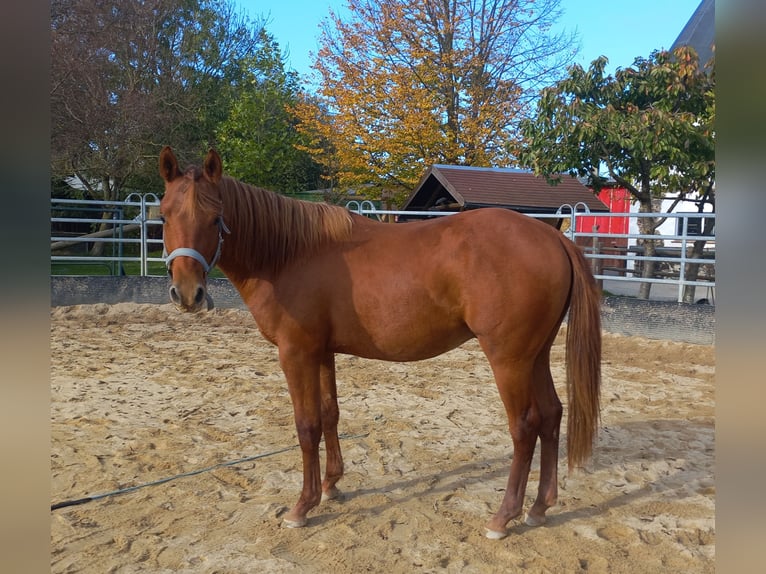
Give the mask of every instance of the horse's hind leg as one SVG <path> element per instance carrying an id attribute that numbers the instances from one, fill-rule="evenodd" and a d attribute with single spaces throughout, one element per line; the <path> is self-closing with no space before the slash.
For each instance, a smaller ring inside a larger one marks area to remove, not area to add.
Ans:
<path id="1" fill-rule="evenodd" d="M 336 484 L 343 475 L 343 460 L 337 430 L 339 418 L 339 411 L 337 397 L 334 354 L 330 353 L 324 360 L 320 367 L 321 420 L 326 450 L 326 470 L 324 479 L 322 483 L 322 500 L 335 499 L 339 494 Z"/>
<path id="2" fill-rule="evenodd" d="M 547 346 L 538 356 L 535 365 L 534 375 L 535 379 L 534 384 L 535 401 L 540 415 L 540 422 L 539 431 L 541 452 L 540 463 L 540 479 L 537 498 L 527 514 L 526 523 L 531 526 L 537 526 L 545 523 L 545 511 L 556 503 L 558 494 L 558 480 L 557 475 L 560 425 L 563 411 L 561 403 L 556 393 L 550 369 L 550 346 Z"/>
<path id="3" fill-rule="evenodd" d="M 497 384 L 508 418 L 514 449 L 505 495 L 498 511 L 486 525 L 486 536 L 495 539 L 507 536 L 506 525 L 511 519 L 521 515 L 528 477 L 539 431 L 540 415 L 536 405 L 533 389 L 533 365 L 529 362 L 495 360 L 488 354 Z"/>

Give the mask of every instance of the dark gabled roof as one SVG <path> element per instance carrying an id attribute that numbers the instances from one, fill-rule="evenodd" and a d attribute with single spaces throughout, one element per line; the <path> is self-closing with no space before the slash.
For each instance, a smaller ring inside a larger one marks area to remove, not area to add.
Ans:
<path id="1" fill-rule="evenodd" d="M 403 210 L 423 211 L 444 205 L 446 210 L 455 209 L 472 209 L 482 207 L 502 207 L 524 212 L 555 213 L 562 205 L 584 203 L 592 212 L 608 212 L 607 206 L 598 199 L 594 193 L 575 178 L 564 174 L 558 185 L 550 185 L 544 177 L 535 176 L 532 172 L 509 168 L 484 168 L 435 164 L 427 170 L 415 190 L 404 203 Z"/>
<path id="2" fill-rule="evenodd" d="M 692 15 L 671 47 L 671 51 L 681 46 L 689 46 L 695 49 L 698 55 L 700 67 L 704 67 L 713 55 L 713 48 L 715 41 L 715 0 L 702 0 Z"/>

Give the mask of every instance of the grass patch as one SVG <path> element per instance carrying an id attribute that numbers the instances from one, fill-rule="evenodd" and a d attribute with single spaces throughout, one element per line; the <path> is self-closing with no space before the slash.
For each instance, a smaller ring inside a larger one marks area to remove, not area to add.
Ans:
<path id="1" fill-rule="evenodd" d="M 75 261 L 51 261 L 50 272 L 52 276 L 140 276 L 141 267 L 139 261 L 96 261 L 91 262 Z M 168 272 L 163 262 L 148 262 L 148 276 L 166 276 Z M 216 266 L 208 276 L 212 278 L 224 278 L 225 276 Z M 151 256 L 158 258 L 160 254 Z"/>

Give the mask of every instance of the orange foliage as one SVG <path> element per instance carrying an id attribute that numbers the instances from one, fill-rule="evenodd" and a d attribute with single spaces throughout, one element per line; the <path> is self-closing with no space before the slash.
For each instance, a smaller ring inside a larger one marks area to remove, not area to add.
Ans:
<path id="1" fill-rule="evenodd" d="M 321 75 L 321 85 L 315 98 L 307 98 L 293 110 L 300 121 L 299 130 L 311 140 L 305 149 L 332 174 L 336 186 L 368 190 L 368 196 L 379 197 L 384 188 L 400 199 L 412 190 L 426 168 L 434 163 L 490 166 L 508 164 L 507 141 L 512 138 L 523 101 L 521 64 L 514 65 L 515 47 L 523 44 L 523 34 L 532 30 L 530 11 L 541 5 L 556 5 L 558 0 L 544 2 L 497 0 L 479 5 L 467 0 L 348 0 L 350 18 L 345 20 L 333 13 L 323 24 L 319 51 L 313 68 Z"/>

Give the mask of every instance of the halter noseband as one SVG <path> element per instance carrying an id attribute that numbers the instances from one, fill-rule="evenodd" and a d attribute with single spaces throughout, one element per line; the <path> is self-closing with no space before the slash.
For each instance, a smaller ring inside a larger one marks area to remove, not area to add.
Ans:
<path id="1" fill-rule="evenodd" d="M 206 275 L 213 268 L 220 258 L 223 241 L 223 232 L 230 234 L 230 231 L 224 222 L 222 216 L 217 217 L 218 233 L 218 246 L 212 259 L 209 264 L 204 256 L 200 252 L 195 249 L 187 247 L 176 248 L 169 255 L 164 247 L 163 251 L 163 255 L 167 269 L 170 270 L 172 260 L 181 256 L 191 257 L 200 263 Z"/>

